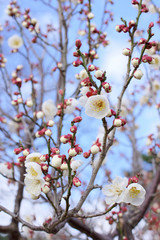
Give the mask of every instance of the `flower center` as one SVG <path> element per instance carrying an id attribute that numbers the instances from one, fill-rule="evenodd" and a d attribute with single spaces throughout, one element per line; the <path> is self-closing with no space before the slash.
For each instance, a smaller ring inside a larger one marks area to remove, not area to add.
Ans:
<path id="1" fill-rule="evenodd" d="M 132 187 L 129 191 L 129 193 L 130 197 L 134 198 L 138 197 L 137 196 L 140 192 L 140 190 L 137 190 L 136 187 Z"/>
<path id="2" fill-rule="evenodd" d="M 30 162 L 42 163 L 41 162 L 39 157 L 32 157 Z"/>
<path id="3" fill-rule="evenodd" d="M 14 43 L 15 46 L 19 46 L 19 40 L 15 40 Z"/>
<path id="4" fill-rule="evenodd" d="M 35 177 L 39 174 L 33 169 L 35 168 L 31 167 L 30 170 L 31 175 Z"/>
<path id="5" fill-rule="evenodd" d="M 102 100 L 97 100 L 93 102 L 93 105 L 94 109 L 93 110 L 97 112 L 99 112 L 103 110 L 106 106 L 104 101 Z"/>

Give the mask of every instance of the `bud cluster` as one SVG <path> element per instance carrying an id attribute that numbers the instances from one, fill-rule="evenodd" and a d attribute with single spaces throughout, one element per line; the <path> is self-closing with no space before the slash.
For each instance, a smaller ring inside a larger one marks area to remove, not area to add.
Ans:
<path id="1" fill-rule="evenodd" d="M 15 0 L 13 2 L 12 0 L 8 6 L 7 5 L 7 10 L 6 11 L 7 15 L 14 17 L 20 17 L 21 15 L 19 4 L 18 6 L 17 3 Z"/>

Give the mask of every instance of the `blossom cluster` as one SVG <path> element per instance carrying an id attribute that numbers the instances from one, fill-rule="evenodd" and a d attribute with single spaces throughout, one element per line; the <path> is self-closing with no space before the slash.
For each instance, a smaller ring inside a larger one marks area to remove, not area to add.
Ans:
<path id="1" fill-rule="evenodd" d="M 137 179 L 133 178 L 132 180 L 134 181 L 129 180 L 129 182 L 127 178 L 123 178 L 118 176 L 108 185 L 105 185 L 102 189 L 102 191 L 106 197 L 105 201 L 106 201 L 107 204 L 122 203 L 122 202 L 124 203 L 131 204 L 135 206 L 138 206 L 142 204 L 145 198 L 146 191 L 145 190 L 141 185 L 137 183 Z"/>

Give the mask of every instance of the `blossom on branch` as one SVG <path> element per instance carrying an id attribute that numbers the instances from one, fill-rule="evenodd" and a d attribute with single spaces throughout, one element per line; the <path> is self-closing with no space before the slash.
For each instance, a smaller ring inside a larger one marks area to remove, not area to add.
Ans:
<path id="1" fill-rule="evenodd" d="M 17 49 L 21 47 L 23 45 L 23 41 L 21 37 L 17 35 L 15 35 L 11 36 L 8 40 L 8 43 L 9 47 L 14 48 L 12 49 Z"/>
<path id="2" fill-rule="evenodd" d="M 124 202 L 125 203 L 131 204 L 135 206 L 138 206 L 142 204 L 145 198 L 145 194 L 146 192 L 144 188 L 139 184 L 137 183 L 133 183 L 129 184 L 128 181 L 128 180 L 125 176 L 124 178 L 120 177 L 117 176 L 109 185 L 105 185 L 102 189 L 102 191 L 106 197 L 106 202 L 108 205 L 111 204 Z"/>
<path id="3" fill-rule="evenodd" d="M 34 197 L 38 197 L 41 193 L 41 189 L 44 185 L 45 184 L 45 180 L 42 178 L 37 179 L 33 179 L 26 177 L 25 176 L 24 182 L 26 187 L 26 191 L 32 195 L 30 196 L 34 199 L 33 197 L 36 196 Z"/>
<path id="4" fill-rule="evenodd" d="M 106 197 L 105 202 L 106 200 L 106 204 L 111 204 L 123 202 L 123 194 L 125 190 L 128 183 L 128 179 L 127 178 L 123 178 L 118 176 L 108 185 L 105 185 L 102 189 L 102 191 Z"/>
<path id="5" fill-rule="evenodd" d="M 41 158 L 40 160 L 41 154 L 36 152 L 34 153 L 30 153 L 32 154 L 27 155 L 26 159 L 26 163 L 30 162 L 41 163 L 42 162 Z"/>
<path id="6" fill-rule="evenodd" d="M 44 102 L 43 102 L 42 106 L 42 110 L 45 116 L 47 121 L 52 120 L 55 115 L 56 115 L 57 111 L 57 109 L 54 103 L 50 98 L 49 100 L 48 100 Z"/>
<path id="7" fill-rule="evenodd" d="M 131 183 L 126 189 L 124 193 L 124 200 L 122 200 L 126 203 L 129 203 L 135 206 L 138 206 L 142 204 L 145 198 L 146 191 L 145 190 L 140 184 L 136 183 Z"/>
<path id="8" fill-rule="evenodd" d="M 99 119 L 101 119 L 105 117 L 108 113 L 110 109 L 108 100 L 105 96 L 99 95 L 96 95 L 89 97 L 85 105 L 85 112 L 88 116 L 93 117 Z"/>
<path id="9" fill-rule="evenodd" d="M 28 177 L 27 178 L 33 179 L 37 179 L 41 178 L 42 173 L 41 166 L 38 164 L 34 162 L 29 162 L 25 164 L 26 168 L 26 169 L 27 174 L 24 175 Z"/>

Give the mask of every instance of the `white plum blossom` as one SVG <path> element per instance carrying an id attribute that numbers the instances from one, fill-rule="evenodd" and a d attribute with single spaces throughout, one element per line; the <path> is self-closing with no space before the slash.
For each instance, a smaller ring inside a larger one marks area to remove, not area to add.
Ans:
<path id="1" fill-rule="evenodd" d="M 26 163 L 31 162 L 40 163 L 43 161 L 39 158 L 41 157 L 41 153 L 36 152 L 34 153 L 29 154 L 26 158 Z"/>
<path id="2" fill-rule="evenodd" d="M 80 80 L 83 80 L 88 77 L 88 74 L 86 70 L 84 69 L 82 70 L 81 70 L 79 74 Z"/>
<path id="3" fill-rule="evenodd" d="M 110 184 L 106 185 L 102 188 L 102 191 L 106 197 L 105 202 L 106 200 L 106 204 L 111 204 L 123 202 L 123 198 L 124 192 L 126 189 L 126 187 L 128 183 L 128 179 L 126 178 L 124 178 L 117 176 Z"/>
<path id="4" fill-rule="evenodd" d="M 67 114 L 72 114 L 75 110 L 78 104 L 79 104 L 78 100 L 77 100 L 73 98 L 69 98 L 68 100 L 68 104 L 66 108 L 64 109 L 64 113 Z"/>
<path id="5" fill-rule="evenodd" d="M 31 194 L 32 199 L 37 199 L 37 198 L 41 193 L 41 189 L 44 185 L 45 184 L 45 180 L 42 178 L 37 179 L 33 179 L 26 177 L 25 176 L 24 182 L 26 187 L 26 191 Z"/>
<path id="6" fill-rule="evenodd" d="M 132 183 L 128 185 L 128 180 L 125 176 L 124 178 L 117 176 L 110 184 L 106 185 L 102 188 L 102 191 L 106 197 L 106 202 L 108 205 L 116 203 L 120 203 L 122 202 L 134 205 L 134 206 L 138 206 L 142 204 L 145 198 L 146 191 L 145 190 L 140 184 L 136 183 Z"/>
<path id="7" fill-rule="evenodd" d="M 146 191 L 145 190 L 140 184 L 136 183 L 131 183 L 126 189 L 124 193 L 124 197 L 123 202 L 132 204 L 132 205 L 136 206 L 140 206 L 143 202 L 145 198 Z"/>
<path id="8" fill-rule="evenodd" d="M 72 170 L 72 171 L 76 171 L 83 163 L 83 161 L 79 160 L 72 160 L 70 165 Z"/>
<path id="9" fill-rule="evenodd" d="M 20 48 L 23 44 L 23 40 L 20 36 L 16 35 L 11 36 L 8 40 L 8 43 L 9 47 L 16 49 Z"/>
<path id="10" fill-rule="evenodd" d="M 26 173 L 25 175 L 26 177 L 32 179 L 40 179 L 42 174 L 41 166 L 37 163 L 33 162 L 29 162 L 25 164 L 26 168 L 27 175 Z"/>
<path id="11" fill-rule="evenodd" d="M 105 117 L 108 113 L 110 109 L 108 100 L 105 96 L 101 95 L 96 95 L 89 97 L 85 105 L 85 112 L 88 116 L 93 117 L 99 119 L 101 119 Z"/>
<path id="12" fill-rule="evenodd" d="M 150 66 L 151 67 L 157 70 L 160 68 L 160 56 L 157 54 L 153 55 L 152 54 L 153 60 L 151 63 Z"/>
<path id="13" fill-rule="evenodd" d="M 158 92 L 156 91 L 160 90 L 160 82 L 158 80 L 154 80 L 152 83 L 153 91 Z"/>
<path id="14" fill-rule="evenodd" d="M 50 98 L 49 100 L 48 100 L 44 102 L 43 102 L 42 106 L 42 110 L 45 116 L 47 121 L 52 120 L 55 115 L 56 115 L 57 111 L 57 109 L 54 103 Z"/>
<path id="15" fill-rule="evenodd" d="M 9 162 L 2 162 L 4 163 L 0 163 L 0 174 L 1 174 L 9 178 L 13 178 L 13 171 L 12 164 Z"/>

